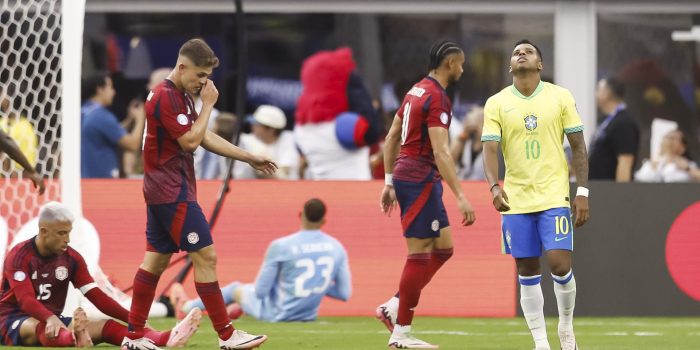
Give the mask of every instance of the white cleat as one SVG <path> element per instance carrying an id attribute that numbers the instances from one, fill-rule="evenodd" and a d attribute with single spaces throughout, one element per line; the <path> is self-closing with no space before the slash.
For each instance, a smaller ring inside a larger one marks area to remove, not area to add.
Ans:
<path id="1" fill-rule="evenodd" d="M 202 315 L 201 309 L 195 307 L 172 329 L 166 345 L 168 347 L 184 347 L 188 341 L 195 333 L 198 329 L 201 321 Z"/>
<path id="2" fill-rule="evenodd" d="M 236 329 L 231 337 L 227 340 L 219 339 L 219 346 L 221 350 L 231 350 L 248 349 L 252 349 L 257 347 L 267 340 L 267 335 L 251 335 L 244 331 Z"/>
<path id="3" fill-rule="evenodd" d="M 440 347 L 437 345 L 430 344 L 426 342 L 409 335 L 403 336 L 396 336 L 392 334 L 389 340 L 388 348 L 393 349 L 436 349 Z"/>
<path id="4" fill-rule="evenodd" d="M 89 322 L 86 313 L 82 308 L 79 307 L 75 309 L 73 315 L 73 319 L 72 323 L 73 327 L 73 335 L 76 347 L 92 347 L 93 343 L 88 330 L 88 324 Z"/>
<path id="5" fill-rule="evenodd" d="M 125 337 L 122 342 L 121 346 L 121 350 L 162 350 L 155 345 L 153 341 L 145 337 L 133 340 L 127 337 Z"/>
<path id="6" fill-rule="evenodd" d="M 389 332 L 393 332 L 397 317 L 397 310 L 393 310 L 389 306 L 387 302 L 378 306 L 375 311 L 376 318 L 385 325 Z"/>
<path id="7" fill-rule="evenodd" d="M 576 342 L 575 335 L 573 329 L 569 329 L 565 330 L 559 330 L 558 335 L 559 335 L 561 348 L 563 350 L 578 350 Z"/>

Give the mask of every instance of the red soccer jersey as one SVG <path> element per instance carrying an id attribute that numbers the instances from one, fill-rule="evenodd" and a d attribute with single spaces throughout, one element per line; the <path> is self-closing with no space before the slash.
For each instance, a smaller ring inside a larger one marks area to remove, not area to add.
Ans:
<path id="1" fill-rule="evenodd" d="M 433 127 L 449 128 L 452 119 L 451 102 L 442 86 L 434 78 L 426 77 L 414 85 L 406 95 L 397 113 L 402 122 L 400 151 L 396 161 L 393 176 L 397 180 L 416 182 L 439 181 L 441 178 L 436 165 L 428 132 L 428 128 Z"/>
<path id="2" fill-rule="evenodd" d="M 65 253 L 49 258 L 42 257 L 37 250 L 34 237 L 17 245 L 9 252 L 4 263 L 2 288 L 0 290 L 0 319 L 13 313 L 28 313 L 27 309 L 21 311 L 15 291 L 22 284 L 30 284 L 34 291 L 33 297 L 55 315 L 60 315 L 63 310 L 68 291 L 69 281 L 78 289 L 94 282 L 81 255 L 69 246 Z"/>
<path id="3" fill-rule="evenodd" d="M 177 89 L 172 81 L 166 79 L 155 87 L 149 94 L 145 107 L 147 117 L 145 142 L 143 151 L 144 165 L 144 176 L 143 187 L 144 197 L 147 204 L 159 204 L 192 201 L 196 201 L 196 187 L 193 154 L 182 150 L 177 139 L 191 129 L 192 125 L 198 116 L 192 98 L 187 94 Z"/>

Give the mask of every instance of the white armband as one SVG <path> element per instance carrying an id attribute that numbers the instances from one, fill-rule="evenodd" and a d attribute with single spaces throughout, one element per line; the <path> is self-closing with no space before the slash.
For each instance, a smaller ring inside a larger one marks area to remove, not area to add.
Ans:
<path id="1" fill-rule="evenodd" d="M 89 283 L 79 288 L 80 292 L 84 295 L 89 291 L 94 288 L 96 288 L 98 287 L 96 283 L 92 282 L 94 283 Z"/>
<path id="2" fill-rule="evenodd" d="M 576 196 L 590 197 L 589 196 L 589 190 L 588 188 L 579 186 L 577 189 Z"/>
<path id="3" fill-rule="evenodd" d="M 391 186 L 393 186 L 393 175 L 390 173 L 385 173 L 385 184 Z"/>

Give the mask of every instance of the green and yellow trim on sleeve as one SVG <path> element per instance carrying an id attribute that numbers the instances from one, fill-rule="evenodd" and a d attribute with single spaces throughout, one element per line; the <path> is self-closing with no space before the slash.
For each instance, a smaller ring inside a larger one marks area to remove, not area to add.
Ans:
<path id="1" fill-rule="evenodd" d="M 564 131 L 566 134 L 570 134 L 574 133 L 581 132 L 583 131 L 584 127 L 583 125 L 578 125 L 580 126 L 577 126 L 569 128 L 565 128 Z M 482 136 L 482 140 L 483 142 L 483 138 Z"/>
<path id="2" fill-rule="evenodd" d="M 501 140 L 501 136 L 497 135 L 482 135 L 481 140 L 482 142 L 487 141 L 495 141 L 500 142 Z"/>

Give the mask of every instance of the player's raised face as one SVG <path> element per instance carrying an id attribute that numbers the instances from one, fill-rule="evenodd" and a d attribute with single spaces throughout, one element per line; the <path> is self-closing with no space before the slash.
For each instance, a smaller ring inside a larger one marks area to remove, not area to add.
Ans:
<path id="1" fill-rule="evenodd" d="M 194 95 L 198 95 L 200 91 L 213 71 L 213 67 L 201 67 L 194 65 L 190 59 L 186 57 L 181 57 L 180 63 L 178 67 L 178 71 L 181 76 L 181 82 L 185 90 L 189 93 Z"/>
<path id="2" fill-rule="evenodd" d="M 515 72 L 536 70 L 538 71 L 542 70 L 542 65 L 540 57 L 538 56 L 536 48 L 530 44 L 524 43 L 516 46 L 513 51 L 510 62 L 510 68 L 511 72 Z"/>
<path id="3" fill-rule="evenodd" d="M 465 62 L 465 56 L 463 52 L 459 51 L 448 56 L 447 59 L 448 66 L 450 70 L 450 83 L 454 83 L 459 80 L 464 71 L 463 67 Z"/>
<path id="4" fill-rule="evenodd" d="M 55 221 L 57 222 L 40 223 L 40 235 L 42 235 L 45 247 L 53 254 L 56 255 L 61 254 L 67 250 L 70 239 L 70 233 L 72 230 L 72 223 L 69 221 Z"/>

